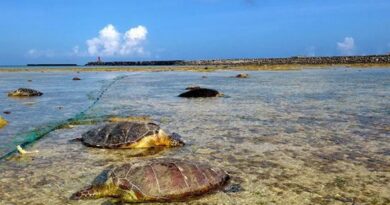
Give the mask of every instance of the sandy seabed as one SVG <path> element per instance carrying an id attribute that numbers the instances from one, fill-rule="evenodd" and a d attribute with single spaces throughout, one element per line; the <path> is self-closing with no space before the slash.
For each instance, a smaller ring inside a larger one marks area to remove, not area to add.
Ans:
<path id="1" fill-rule="evenodd" d="M 239 183 L 243 190 L 236 193 L 215 192 L 203 197 L 173 204 L 390 204 L 390 198 L 390 109 L 390 69 L 358 69 L 339 68 L 290 71 L 247 71 L 251 77 L 244 79 L 230 78 L 239 72 L 223 71 L 203 73 L 189 72 L 137 72 L 123 78 L 114 84 L 89 113 L 98 116 L 114 115 L 133 116 L 148 116 L 167 130 L 181 134 L 188 145 L 180 148 L 158 150 L 142 157 L 132 150 L 109 150 L 89 148 L 79 143 L 69 141 L 96 125 L 79 125 L 69 128 L 57 129 L 27 149 L 40 150 L 38 154 L 20 157 L 14 156 L 0 163 L 0 204 L 111 204 L 109 199 L 74 201 L 69 199 L 71 194 L 90 183 L 100 172 L 110 165 L 149 158 L 166 157 L 185 159 L 202 162 L 225 169 L 232 177 L 231 183 Z M 27 106 L 22 101 L 9 99 L 5 96 L 0 97 L 0 106 L 13 111 L 9 118 L 10 124 L 0 131 L 4 143 L 12 144 L 13 131 L 27 132 L 29 123 L 33 127 L 42 126 L 50 122 L 69 118 L 88 106 L 99 94 L 100 88 L 116 77 L 128 74 L 120 72 L 78 73 L 82 79 L 77 86 L 64 86 L 73 82 L 58 83 L 78 74 L 74 72 L 68 73 L 47 72 L 37 74 L 29 85 L 42 89 L 46 95 Z M 183 99 L 175 97 L 189 85 L 197 85 L 219 89 L 226 97 L 209 99 Z M 31 78 L 31 73 L 5 73 L 8 87 L 17 86 Z M 53 86 L 60 87 L 70 94 L 62 98 L 57 97 Z M 35 122 L 33 115 L 41 112 L 41 122 Z M 31 122 L 24 115 L 31 116 Z"/>

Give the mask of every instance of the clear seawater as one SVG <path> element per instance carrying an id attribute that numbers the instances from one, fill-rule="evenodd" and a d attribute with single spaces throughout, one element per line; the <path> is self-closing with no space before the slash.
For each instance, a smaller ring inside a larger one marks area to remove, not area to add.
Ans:
<path id="1" fill-rule="evenodd" d="M 89 148 L 70 140 L 76 138 L 95 125 L 83 125 L 54 130 L 26 150 L 39 150 L 39 153 L 23 156 L 15 156 L 0 162 L 0 204 L 111 204 L 107 199 L 76 201 L 68 200 L 71 194 L 90 183 L 102 170 L 111 165 L 150 158 L 173 157 L 206 163 L 223 168 L 233 177 L 231 183 L 240 183 L 242 190 L 236 193 L 217 192 L 185 202 L 176 202 L 172 204 L 390 204 L 390 69 L 368 69 L 331 68 L 294 71 L 262 71 L 248 72 L 251 78 L 243 79 L 230 78 L 239 72 L 223 71 L 206 73 L 184 72 L 44 72 L 0 72 L 0 115 L 9 121 L 8 125 L 0 130 L 0 155 L 7 153 L 24 140 L 29 131 L 51 125 L 73 117 L 90 106 L 108 84 L 112 84 L 92 109 L 87 113 L 97 116 L 111 115 L 132 116 L 147 115 L 160 124 L 163 129 L 181 134 L 187 145 L 181 148 L 165 149 L 147 156 L 137 156 L 130 150 L 108 150 Z M 197 85 L 216 89 L 224 93 L 226 97 L 207 99 L 184 99 L 176 97 L 189 85 Z M 42 97 L 28 98 L 9 98 L 6 93 L 19 87 L 36 88 L 44 93 Z M 74 76 L 80 77 L 82 81 L 71 81 Z M 2 114 L 8 110 L 12 114 Z"/>

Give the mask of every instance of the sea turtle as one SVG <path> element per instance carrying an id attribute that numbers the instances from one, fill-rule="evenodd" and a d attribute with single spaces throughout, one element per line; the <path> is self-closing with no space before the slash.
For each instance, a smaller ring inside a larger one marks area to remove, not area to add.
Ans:
<path id="1" fill-rule="evenodd" d="M 33 89 L 27 88 L 19 88 L 19 89 L 12 91 L 8 93 L 8 96 L 21 97 L 40 96 L 44 94 L 43 93 L 39 91 Z"/>
<path id="2" fill-rule="evenodd" d="M 118 198 L 124 202 L 166 202 L 183 200 L 190 197 L 202 195 L 223 187 L 227 183 L 229 176 L 226 172 L 218 168 L 213 168 L 207 165 L 177 159 L 162 158 L 158 159 L 154 159 L 132 163 L 127 163 L 103 172 L 97 177 L 91 185 L 75 193 L 70 198 L 74 200 L 87 199 L 95 199 L 105 197 L 113 197 Z"/>
<path id="3" fill-rule="evenodd" d="M 189 91 L 183 93 L 178 96 L 179 97 L 191 98 L 208 97 L 216 97 L 223 96 L 223 94 L 218 92 L 217 90 L 205 88 L 199 88 L 201 87 L 194 89 L 189 89 Z"/>
<path id="4" fill-rule="evenodd" d="M 117 123 L 110 123 L 90 130 L 83 134 L 81 139 L 82 143 L 88 146 L 100 148 L 146 148 L 164 146 L 171 147 L 184 145 L 184 143 L 179 135 L 175 133 L 170 134 L 170 135 L 166 133 L 156 124 L 148 122 L 121 122 Z"/>
<path id="5" fill-rule="evenodd" d="M 248 78 L 249 76 L 249 75 L 245 73 L 241 73 L 235 76 L 237 78 Z"/>

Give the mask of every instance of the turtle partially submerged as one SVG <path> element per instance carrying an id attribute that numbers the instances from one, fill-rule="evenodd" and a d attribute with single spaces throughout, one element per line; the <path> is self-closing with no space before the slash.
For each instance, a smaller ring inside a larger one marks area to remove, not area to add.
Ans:
<path id="1" fill-rule="evenodd" d="M 237 78 L 248 78 L 249 76 L 249 75 L 245 73 L 241 73 L 235 76 Z"/>
<path id="2" fill-rule="evenodd" d="M 95 147 L 100 148 L 145 148 L 165 146 L 169 147 L 180 146 L 184 145 L 184 143 L 179 135 L 175 133 L 169 134 L 165 133 L 157 124 L 148 122 L 149 123 L 141 122 L 121 122 L 117 123 L 110 123 L 90 130 L 83 134 L 80 140 L 87 146 Z"/>
<path id="3" fill-rule="evenodd" d="M 110 197 L 119 198 L 124 202 L 165 202 L 183 200 L 190 197 L 202 195 L 223 187 L 229 179 L 229 175 L 223 170 L 206 165 L 194 163 L 187 161 L 175 159 L 154 159 L 150 160 L 121 165 L 103 173 L 94 180 L 93 184 L 73 194 L 70 198 L 75 200 L 86 199 L 95 199 L 105 197 Z"/>
<path id="4" fill-rule="evenodd" d="M 27 88 L 19 88 L 19 89 L 12 91 L 8 93 L 8 96 L 17 97 L 24 97 L 39 96 L 43 95 L 43 93 L 39 91 L 33 89 Z"/>
<path id="5" fill-rule="evenodd" d="M 223 94 L 218 92 L 218 91 L 213 89 L 205 88 L 195 87 L 197 88 L 188 89 L 189 91 L 183 93 L 178 96 L 179 97 L 192 98 L 209 97 L 216 97 L 223 96 Z"/>

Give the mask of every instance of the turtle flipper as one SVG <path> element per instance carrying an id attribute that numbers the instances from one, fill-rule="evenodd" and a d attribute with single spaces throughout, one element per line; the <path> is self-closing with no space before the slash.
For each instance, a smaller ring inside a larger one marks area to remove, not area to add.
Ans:
<path id="1" fill-rule="evenodd" d="M 78 138 L 71 139 L 67 142 L 73 143 L 78 142 L 82 142 L 82 137 L 78 137 Z"/>

